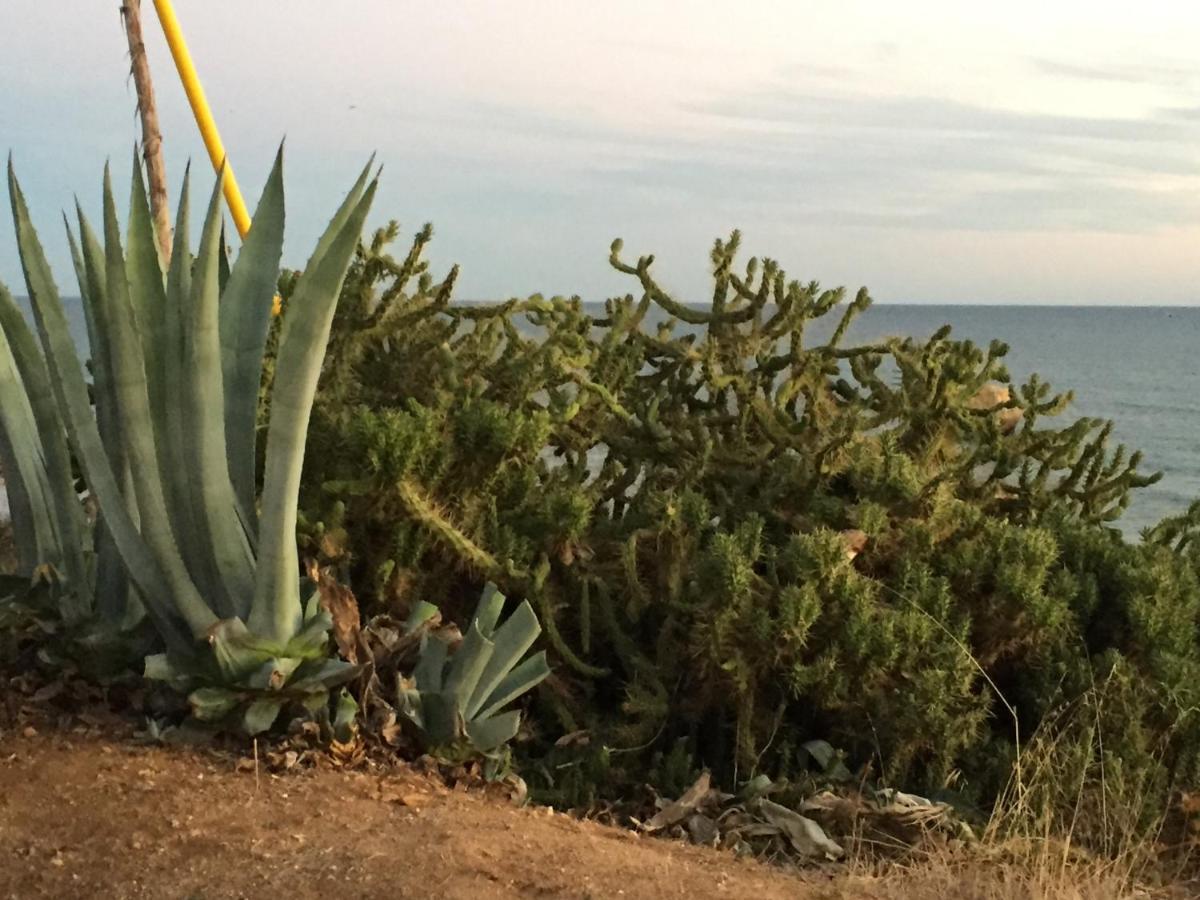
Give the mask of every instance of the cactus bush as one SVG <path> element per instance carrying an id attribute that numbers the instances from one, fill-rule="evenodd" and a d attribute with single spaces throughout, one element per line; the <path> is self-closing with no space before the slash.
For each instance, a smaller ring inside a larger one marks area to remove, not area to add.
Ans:
<path id="1" fill-rule="evenodd" d="M 129 595 L 151 622 L 165 652 L 147 659 L 146 674 L 190 691 L 196 713 L 205 719 L 236 713 L 250 733 L 269 727 L 286 701 L 322 704 L 328 688 L 353 672 L 347 664 L 326 657 L 329 617 L 312 588 L 303 586 L 295 541 L 296 505 L 309 416 L 336 301 L 377 186 L 365 168 L 318 243 L 292 297 L 278 342 L 260 498 L 255 485 L 256 427 L 264 351 L 283 237 L 282 153 L 276 160 L 242 250 L 226 273 L 220 211 L 221 177 L 212 191 L 197 254 L 189 252 L 187 181 L 183 188 L 171 260 L 166 272 L 156 246 L 141 172 L 135 161 L 127 232 L 122 234 L 109 174 L 105 172 L 102 240 L 79 210 L 78 240 L 71 238 L 92 344 L 93 382 L 89 391 L 57 289 L 10 161 L 9 184 L 18 249 L 43 353 L 39 354 L 12 296 L 0 291 L 0 322 L 29 403 L 5 404 L 5 450 L 15 459 L 36 458 L 35 441 L 41 440 L 43 468 L 17 466 L 25 496 L 42 489 L 29 545 L 63 568 L 83 618 L 92 614 L 107 628 L 127 621 L 129 611 L 109 608 L 69 557 L 87 548 L 82 538 L 64 538 L 63 521 L 79 525 L 78 501 L 68 496 L 70 476 L 64 431 L 98 511 L 104 539 L 110 541 L 133 588 Z M 0 358 L 0 389 L 19 397 L 4 356 Z M 48 517 L 60 546 L 43 552 L 41 535 Z"/>
<path id="2" fill-rule="evenodd" d="M 423 228 L 407 254 L 389 255 L 394 226 L 358 251 L 330 339 L 343 363 L 320 388 L 314 415 L 300 532 L 309 550 L 342 567 L 367 607 L 399 614 L 425 598 L 467 594 L 487 579 L 537 609 L 556 676 L 537 690 L 532 728 L 556 758 L 554 790 L 562 800 L 707 766 L 725 783 L 757 772 L 793 778 L 809 767 L 804 744 L 820 737 L 905 788 L 954 788 L 981 802 L 996 796 L 1012 773 L 1017 748 L 1050 714 L 1121 673 L 1140 699 L 1136 713 L 1104 723 L 1107 773 L 1149 766 L 1163 784 L 1192 770 L 1200 744 L 1195 702 L 1197 581 L 1190 559 L 1157 544 L 1130 545 L 1111 527 L 1136 489 L 1158 477 L 1141 471 L 1141 455 L 1109 446 L 1110 426 L 1088 418 L 1056 425 L 1071 400 L 1036 378 L 1013 384 L 1004 366 L 1005 346 L 956 340 L 946 328 L 930 336 L 851 343 L 849 329 L 870 298 L 788 279 L 778 263 L 754 260 L 735 269 L 738 236 L 713 247 L 713 299 L 689 306 L 670 296 L 654 278 L 651 257 L 628 262 L 614 245 L 611 264 L 636 281 L 637 293 L 591 309 L 576 298 L 535 297 L 484 307 L 452 301 L 454 275 L 433 279 L 421 257 L 431 232 Z M 585 732 L 589 740 L 551 747 L 563 732 Z M 1153 738 L 1171 749 L 1155 760 L 1142 751 Z M 1188 523 L 1174 523 L 1163 536 L 1178 545 Z M 466 624 L 472 610 L 445 605 L 447 616 Z"/>

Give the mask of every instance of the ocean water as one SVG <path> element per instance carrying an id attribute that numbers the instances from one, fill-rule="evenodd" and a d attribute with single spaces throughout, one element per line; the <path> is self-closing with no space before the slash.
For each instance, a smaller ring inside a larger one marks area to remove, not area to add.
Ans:
<path id="1" fill-rule="evenodd" d="M 1163 471 L 1161 482 L 1136 492 L 1133 504 L 1119 524 L 1130 537 L 1167 515 L 1179 512 L 1200 495 L 1200 308 L 1064 307 L 878 305 L 861 315 L 850 330 L 849 341 L 867 341 L 894 335 L 926 337 L 946 323 L 952 326 L 954 335 L 981 343 L 1000 338 L 1010 346 L 1007 363 L 1013 379 L 1019 382 L 1035 372 L 1059 391 L 1073 389 L 1076 401 L 1058 421 L 1063 423 L 1081 415 L 1114 420 L 1113 440 L 1145 452 L 1144 471 Z M 81 347 L 86 347 L 86 334 L 79 301 L 66 301 L 74 336 Z M 7 512 L 0 495 L 0 516 Z M 813 329 L 814 340 L 822 330 Z"/>
<path id="2" fill-rule="evenodd" d="M 1113 440 L 1144 451 L 1144 471 L 1163 471 L 1162 481 L 1136 492 L 1131 506 L 1119 523 L 1129 536 L 1169 515 L 1183 511 L 1200 493 L 1200 308 L 935 306 L 882 305 L 866 311 L 850 330 L 851 341 L 898 335 L 927 336 L 944 324 L 951 324 L 954 335 L 984 344 L 998 338 L 1010 346 L 1007 364 L 1013 379 L 1019 383 L 1035 372 L 1057 391 L 1074 390 L 1075 402 L 1056 420 L 1063 423 L 1083 415 L 1114 421 Z"/>

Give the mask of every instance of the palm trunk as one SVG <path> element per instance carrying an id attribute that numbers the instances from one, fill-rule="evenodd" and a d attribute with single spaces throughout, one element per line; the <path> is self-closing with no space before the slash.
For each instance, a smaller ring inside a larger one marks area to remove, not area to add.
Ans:
<path id="1" fill-rule="evenodd" d="M 142 129 L 142 146 L 145 163 L 151 211 L 164 267 L 170 260 L 172 237 L 168 200 L 166 172 L 162 148 L 162 136 L 160 131 L 152 81 L 143 39 L 140 11 L 140 0 L 124 0 L 121 11 L 127 37 L 131 61 L 131 70 L 137 96 Z"/>

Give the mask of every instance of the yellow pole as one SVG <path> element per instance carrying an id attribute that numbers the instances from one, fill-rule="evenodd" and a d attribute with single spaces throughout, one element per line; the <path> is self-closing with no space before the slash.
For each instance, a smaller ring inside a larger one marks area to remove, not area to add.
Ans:
<path id="1" fill-rule="evenodd" d="M 244 238 L 250 227 L 251 220 L 221 139 L 170 0 L 153 0 L 166 39 L 213 166 L 218 173 L 224 164 L 223 192 L 235 225 L 240 235 Z"/>

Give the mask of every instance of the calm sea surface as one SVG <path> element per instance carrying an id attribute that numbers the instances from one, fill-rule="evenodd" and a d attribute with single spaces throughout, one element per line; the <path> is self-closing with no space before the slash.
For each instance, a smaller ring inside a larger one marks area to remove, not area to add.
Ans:
<path id="1" fill-rule="evenodd" d="M 1161 482 L 1139 492 L 1121 524 L 1129 535 L 1167 515 L 1181 511 L 1200 494 L 1200 308 L 1009 307 L 989 306 L 891 306 L 876 306 L 860 317 L 849 334 L 852 341 L 865 341 L 893 335 L 925 337 L 944 324 L 951 324 L 955 335 L 985 344 L 995 337 L 1009 344 L 1008 367 L 1017 382 L 1036 372 L 1057 390 L 1074 389 L 1076 403 L 1058 422 L 1083 415 L 1115 420 L 1114 439 L 1144 451 L 1146 471 L 1163 470 Z M 86 341 L 79 302 L 67 301 L 73 328 L 82 346 Z"/>
<path id="2" fill-rule="evenodd" d="M 1139 491 L 1120 525 L 1130 535 L 1167 515 L 1179 512 L 1200 495 L 1200 308 L 932 306 L 876 306 L 862 315 L 851 332 L 852 339 L 868 339 L 897 334 L 927 336 L 943 324 L 952 324 L 955 335 L 985 344 L 994 337 L 1009 344 L 1008 367 L 1017 383 L 1035 372 L 1058 390 L 1074 390 L 1076 402 L 1056 421 L 1064 423 L 1080 415 L 1114 420 L 1113 439 L 1145 452 L 1145 471 L 1163 471 L 1161 482 Z"/>

